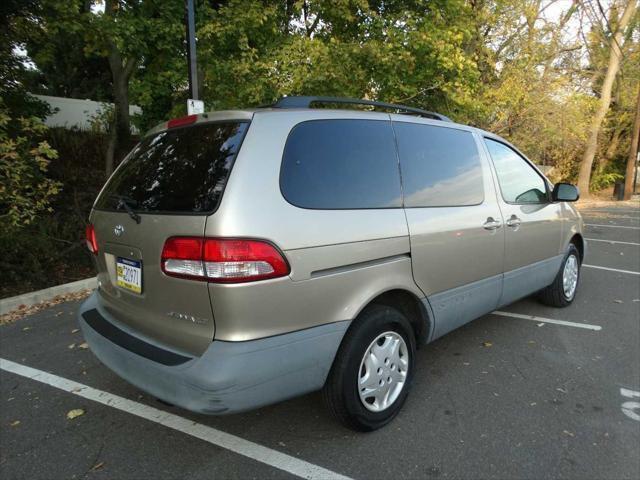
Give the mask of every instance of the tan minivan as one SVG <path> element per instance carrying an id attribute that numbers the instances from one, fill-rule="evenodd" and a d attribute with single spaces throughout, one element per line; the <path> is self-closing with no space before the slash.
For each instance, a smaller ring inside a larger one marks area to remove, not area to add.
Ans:
<path id="1" fill-rule="evenodd" d="M 373 430 L 386 424 L 398 413 L 408 394 L 415 368 L 416 347 L 430 342 L 480 316 L 535 292 L 545 304 L 563 308 L 574 300 L 585 250 L 582 219 L 570 202 L 578 200 L 578 190 L 570 184 L 552 184 L 516 148 L 494 134 L 454 123 L 439 114 L 406 107 L 361 100 L 319 97 L 287 97 L 266 108 L 208 113 L 171 120 L 148 132 L 106 183 L 94 205 L 87 230 L 87 246 L 95 254 L 99 287 L 80 309 L 79 320 L 89 347 L 102 362 L 132 384 L 162 400 L 196 412 L 222 414 L 247 410 L 320 389 L 333 413 L 345 424 L 358 430 Z M 341 104 L 366 105 L 371 111 L 340 109 Z"/>

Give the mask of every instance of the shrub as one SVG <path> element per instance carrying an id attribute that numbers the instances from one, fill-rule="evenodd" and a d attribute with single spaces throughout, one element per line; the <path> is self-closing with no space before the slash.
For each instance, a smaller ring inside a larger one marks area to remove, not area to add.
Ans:
<path id="1" fill-rule="evenodd" d="M 0 282 L 0 298 L 88 277 L 95 274 L 91 256 L 84 246 L 84 230 L 93 201 L 105 181 L 104 170 L 104 152 L 107 140 L 104 134 L 59 128 L 52 128 L 43 133 L 47 144 L 58 152 L 57 160 L 49 164 L 45 180 L 63 186 L 56 196 L 51 198 L 45 215 L 40 215 L 34 220 L 16 229 L 0 232 L 0 251 L 4 252 L 0 259 L 0 267 L 4 273 Z"/>
<path id="2" fill-rule="evenodd" d="M 58 154 L 43 137 L 47 130 L 41 120 L 36 117 L 11 118 L 9 112 L 0 99 L 0 216 L 4 231 L 18 229 L 34 222 L 42 213 L 51 211 L 50 202 L 60 190 L 61 184 L 46 175 L 50 161 L 57 158 Z"/>
<path id="3" fill-rule="evenodd" d="M 598 191 L 603 190 L 611 186 L 618 181 L 624 180 L 624 175 L 616 172 L 598 173 L 594 172 L 591 179 L 590 186 L 591 191 Z"/>

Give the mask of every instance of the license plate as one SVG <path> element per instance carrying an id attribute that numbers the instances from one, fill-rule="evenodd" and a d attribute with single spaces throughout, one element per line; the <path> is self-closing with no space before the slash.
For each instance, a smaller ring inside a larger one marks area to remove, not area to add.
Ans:
<path id="1" fill-rule="evenodd" d="M 117 257 L 116 271 L 117 275 L 117 285 L 122 288 L 132 292 L 140 294 L 142 290 L 142 267 L 141 262 L 120 257 Z"/>

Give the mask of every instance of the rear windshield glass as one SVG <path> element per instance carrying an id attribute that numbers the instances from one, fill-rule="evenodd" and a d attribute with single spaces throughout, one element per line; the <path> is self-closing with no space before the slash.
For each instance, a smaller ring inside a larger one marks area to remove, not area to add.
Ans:
<path id="1" fill-rule="evenodd" d="M 106 210 L 124 210 L 128 208 L 138 212 L 173 213 L 205 213 L 214 211 L 218 205 L 242 139 L 248 126 L 248 122 L 229 122 L 225 123 L 212 123 L 165 131 L 144 139 L 135 147 L 123 164 L 109 180 L 95 207 Z"/>

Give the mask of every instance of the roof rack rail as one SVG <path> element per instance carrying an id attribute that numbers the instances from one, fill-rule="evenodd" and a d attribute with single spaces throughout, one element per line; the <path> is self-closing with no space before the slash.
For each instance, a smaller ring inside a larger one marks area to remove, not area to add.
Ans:
<path id="1" fill-rule="evenodd" d="M 332 103 L 343 104 L 364 105 L 384 108 L 397 111 L 403 114 L 412 114 L 424 117 L 438 120 L 451 122 L 452 120 L 445 116 L 438 113 L 398 104 L 393 104 L 362 99 L 339 97 L 317 96 L 290 96 L 281 98 L 270 107 L 274 108 L 280 108 L 284 109 L 293 108 L 311 108 L 312 103 Z"/>

